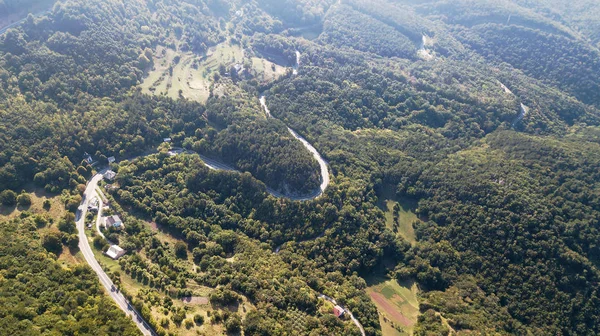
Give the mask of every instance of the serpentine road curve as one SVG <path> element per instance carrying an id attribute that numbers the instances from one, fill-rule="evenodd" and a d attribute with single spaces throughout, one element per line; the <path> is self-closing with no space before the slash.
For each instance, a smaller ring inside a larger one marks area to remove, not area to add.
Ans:
<path id="1" fill-rule="evenodd" d="M 301 197 L 290 197 L 291 199 L 300 201 L 309 200 L 315 199 L 321 196 L 329 184 L 330 182 L 328 167 L 326 162 L 315 148 L 306 140 L 292 129 L 287 127 L 288 132 L 295 138 L 300 141 L 305 148 L 310 152 L 318 163 L 320 168 L 321 178 L 321 183 L 318 189 L 313 193 L 307 196 Z M 268 118 L 273 118 L 266 104 L 266 98 L 263 94 L 260 98 L 260 103 L 264 110 L 265 114 Z M 289 197 L 276 192 L 274 193 L 270 191 L 274 196 L 279 197 Z"/>
<path id="2" fill-rule="evenodd" d="M 320 168 L 321 182 L 319 188 L 309 195 L 301 197 L 292 197 L 281 194 L 272 190 L 268 191 L 276 197 L 288 197 L 294 200 L 303 201 L 315 199 L 321 196 L 330 183 L 330 178 L 327 163 L 316 149 L 305 139 L 292 129 L 286 126 L 289 133 L 295 138 L 300 141 L 305 148 L 310 152 L 318 163 Z M 271 114 L 266 102 L 266 96 L 262 93 L 259 100 L 267 118 L 274 118 Z M 293 69 L 293 75 L 298 75 L 298 70 L 301 64 L 300 60 L 301 56 L 300 52 L 296 50 L 295 54 L 296 56 L 296 63 Z"/>
<path id="3" fill-rule="evenodd" d="M 85 232 L 85 219 L 90 201 L 94 196 L 99 183 L 103 178 L 103 174 L 105 170 L 100 171 L 89 180 L 83 195 L 82 201 L 77 211 L 76 218 L 76 226 L 78 231 L 79 243 L 79 247 L 86 261 L 99 278 L 100 282 L 106 289 L 110 296 L 127 316 L 131 316 L 133 321 L 144 335 L 157 335 L 141 315 L 130 303 L 116 288 L 111 280 L 96 260 L 88 239 Z M 293 137 L 300 141 L 305 148 L 310 152 L 320 165 L 321 181 L 320 187 L 311 194 L 302 196 L 286 195 L 267 187 L 267 191 L 275 197 L 286 197 L 296 201 L 304 201 L 316 199 L 321 196 L 329 184 L 330 180 L 328 168 L 326 162 L 312 145 L 288 126 L 288 130 Z M 215 170 L 236 171 L 233 167 L 203 155 L 198 154 L 208 168 Z M 260 97 L 260 103 L 267 117 L 272 117 L 266 103 L 266 99 L 264 95 Z M 168 155 L 177 155 L 183 153 L 194 153 L 189 151 L 179 148 L 173 148 Z M 297 69 L 300 64 L 300 53 L 296 51 L 296 66 L 293 73 L 297 75 Z M 364 336 L 364 331 L 360 325 L 350 312 L 350 316 L 354 322 L 360 329 Z M 151 154 L 139 156 L 141 157 L 151 155 Z M 102 207 L 102 201 L 98 202 Z M 98 218 L 96 225 L 100 222 Z"/>

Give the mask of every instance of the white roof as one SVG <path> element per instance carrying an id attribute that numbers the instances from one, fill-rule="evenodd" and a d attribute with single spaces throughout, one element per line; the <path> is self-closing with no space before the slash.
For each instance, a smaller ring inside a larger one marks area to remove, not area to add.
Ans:
<path id="1" fill-rule="evenodd" d="M 112 226 L 116 225 L 118 226 L 122 224 L 122 222 L 119 216 L 115 215 L 111 215 L 113 216 L 109 216 L 105 217 L 105 223 Z"/>
<path id="2" fill-rule="evenodd" d="M 109 163 L 112 163 L 116 161 L 115 157 L 113 156 L 109 157 L 107 159 Z"/>
<path id="3" fill-rule="evenodd" d="M 107 252 L 107 253 L 112 251 L 117 253 L 119 252 L 123 252 L 124 250 L 117 245 L 112 245 Z"/>
<path id="4" fill-rule="evenodd" d="M 103 176 L 107 179 L 111 180 L 115 178 L 116 174 L 114 171 L 110 170 L 109 170 L 105 172 Z"/>
<path id="5" fill-rule="evenodd" d="M 106 255 L 113 259 L 116 259 L 122 256 L 125 252 L 124 250 L 117 245 L 113 245 L 107 250 Z"/>

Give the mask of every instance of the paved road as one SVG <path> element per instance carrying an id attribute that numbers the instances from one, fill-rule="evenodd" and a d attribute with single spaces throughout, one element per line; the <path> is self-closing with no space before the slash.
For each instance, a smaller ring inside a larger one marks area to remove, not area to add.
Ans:
<path id="1" fill-rule="evenodd" d="M 523 118 L 527 115 L 529 111 L 529 107 L 521 103 L 520 106 L 520 111 L 518 115 L 514 121 L 513 122 L 513 127 L 515 127 L 517 123 L 518 123 L 523 120 Z"/>
<path id="2" fill-rule="evenodd" d="M 296 75 L 298 74 L 298 70 L 300 66 L 300 58 L 301 56 L 300 52 L 296 50 L 295 52 L 296 58 L 296 63 L 293 67 L 293 74 Z"/>
<path id="3" fill-rule="evenodd" d="M 84 193 L 82 202 L 78 210 L 76 223 L 78 231 L 79 241 L 79 247 L 86 261 L 98 276 L 102 285 L 106 288 L 110 296 L 125 313 L 128 316 L 132 316 L 134 322 L 144 335 L 156 335 L 151 328 L 138 312 L 131 306 L 126 298 L 119 292 L 112 290 L 114 284 L 99 264 L 94 255 L 85 232 L 85 219 L 87 212 L 87 207 L 90 200 L 94 197 L 98 183 L 103 177 L 100 173 L 92 177 L 88 184 Z"/>
<path id="4" fill-rule="evenodd" d="M 302 201 L 315 199 L 321 196 L 330 183 L 330 178 L 327 163 L 322 157 L 316 149 L 306 140 L 292 129 L 288 127 L 287 128 L 291 135 L 301 142 L 304 147 L 310 152 L 317 161 L 319 165 L 320 169 L 321 177 L 321 183 L 318 189 L 309 195 L 293 197 L 286 196 L 294 200 Z M 263 107 L 265 114 L 268 118 L 273 118 L 267 106 L 266 102 L 266 98 L 263 94 L 259 100 L 262 107 Z M 285 196 L 277 192 L 274 193 L 270 191 L 274 196 L 279 197 Z"/>
<path id="5" fill-rule="evenodd" d="M 0 28 L 0 35 L 5 33 L 8 29 L 12 28 L 22 23 L 27 19 L 25 18 L 10 24 L 2 28 Z"/>
<path id="6" fill-rule="evenodd" d="M 184 153 L 191 154 L 198 154 L 208 168 L 214 170 L 220 170 L 240 173 L 242 172 L 220 161 L 208 157 L 193 151 L 180 148 L 174 148 L 169 151 L 169 155 L 174 156 Z M 267 192 L 278 198 L 288 198 L 294 201 L 307 201 L 315 199 L 321 196 L 323 192 L 329 183 L 329 176 L 326 170 L 325 181 L 321 183 L 321 188 L 308 195 L 304 195 L 300 196 L 291 194 L 286 195 L 267 186 Z M 318 155 L 321 160 L 320 156 L 316 150 L 307 142 L 303 138 L 296 134 L 295 136 L 301 141 L 307 144 L 304 146 L 310 146 L 309 151 L 313 152 L 313 155 Z M 295 133 L 294 131 L 288 128 L 289 131 Z M 323 167 L 320 168 L 323 175 Z M 325 169 L 327 169 L 326 162 L 325 164 Z"/>
<path id="7" fill-rule="evenodd" d="M 26 17 L 1 28 L 0 29 L 0 35 L 4 34 L 8 29 L 13 28 L 19 25 L 24 22 L 27 18 L 27 15 Z M 48 10 L 43 12 L 32 14 L 36 17 L 40 16 L 49 12 Z"/>
<path id="8" fill-rule="evenodd" d="M 362 336 L 366 335 L 363 327 L 360 323 L 347 308 L 340 305 L 350 317 L 353 322 L 359 329 L 362 335 Z M 318 297 L 319 298 L 326 300 L 334 304 L 334 305 L 338 305 L 338 304 L 335 299 L 330 297 L 323 294 L 319 294 Z"/>

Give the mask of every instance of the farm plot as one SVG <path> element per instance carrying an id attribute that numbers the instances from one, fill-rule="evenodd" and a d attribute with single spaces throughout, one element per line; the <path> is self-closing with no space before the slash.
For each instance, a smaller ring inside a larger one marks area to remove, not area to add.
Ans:
<path id="1" fill-rule="evenodd" d="M 384 280 L 367 288 L 367 292 L 377 307 L 380 317 L 380 322 L 382 326 L 382 331 L 384 336 L 393 335 L 412 335 L 413 328 L 417 321 L 419 313 L 419 305 L 417 295 L 418 289 L 415 283 L 404 283 L 401 285 L 395 280 Z"/>

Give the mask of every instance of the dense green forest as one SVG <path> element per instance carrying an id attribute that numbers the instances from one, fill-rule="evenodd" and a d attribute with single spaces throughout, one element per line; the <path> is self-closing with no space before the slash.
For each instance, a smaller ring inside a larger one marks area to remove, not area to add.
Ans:
<path id="1" fill-rule="evenodd" d="M 348 318 L 335 318 L 324 294 L 350 310 L 368 335 L 397 334 L 596 335 L 599 330 L 600 230 L 600 124 L 599 67 L 600 9 L 594 1 L 383 0 L 299 1 L 159 0 L 146 2 L 62 0 L 43 16 L 31 17 L 0 36 L 0 198 L 3 215 L 27 206 L 26 187 L 58 195 L 67 210 L 75 212 L 88 179 L 115 155 L 116 178 L 105 190 L 112 207 L 124 220 L 126 229 L 105 231 L 108 239 L 127 250 L 127 255 L 109 265 L 115 282 L 160 335 L 176 334 L 182 330 L 249 335 L 361 335 L 358 327 Z M 91 322 L 104 333 L 133 334 L 137 332 L 102 294 L 92 272 L 85 266 L 63 269 L 48 250 L 76 245 L 72 214 L 64 217 L 53 240 L 36 230 L 40 218 L 27 213 L 0 225 L 2 322 L 13 333 L 86 333 Z M 205 101 L 160 94 L 148 95 L 141 84 L 163 67 L 166 87 L 194 86 L 193 70 L 209 92 Z M 300 133 L 327 160 L 331 182 L 321 197 L 301 202 L 271 195 L 269 189 L 303 195 L 317 189 L 322 177 L 316 160 L 286 127 Z M 393 305 L 393 295 L 372 295 L 382 278 L 407 291 L 415 284 L 416 312 L 414 316 Z M 218 160 L 239 171 L 209 170 L 198 154 Z M 181 303 L 183 297 L 206 298 L 201 315 Z M 65 296 L 56 298 L 32 292 L 34 282 Z M 272 118 L 266 116 L 257 97 L 265 95 Z M 95 235 L 93 244 L 99 253 L 109 243 Z M 187 152 L 170 156 L 168 146 L 186 148 Z M 90 153 L 96 164 L 83 162 L 84 153 Z M 410 210 L 416 220 L 402 227 Z"/>
<path id="2" fill-rule="evenodd" d="M 125 315 L 106 297 L 97 280 L 96 275 L 86 266 L 79 264 L 67 269 L 56 260 L 56 253 L 62 250 L 60 238 L 55 242 L 56 234 L 51 232 L 40 234 L 38 229 L 50 224 L 47 217 L 37 215 L 0 222 L 0 294 L 0 328 L 5 335 L 46 335 L 50 334 L 71 335 L 115 334 L 124 335 L 138 335 L 138 330 Z"/>
<path id="3" fill-rule="evenodd" d="M 0 62 L 0 97 L 4 98 L 0 106 L 3 149 L 0 160 L 0 189 L 18 189 L 37 175 L 36 182 L 54 192 L 69 186 L 69 171 L 58 158 L 65 157 L 73 164 L 80 162 L 86 152 L 106 163 L 105 157 L 115 156 L 121 159 L 140 153 L 170 136 L 179 140 L 174 143 L 180 146 L 188 136 L 201 140 L 204 135 L 224 140 L 201 147 L 244 170 L 250 171 L 274 188 L 280 189 L 286 184 L 292 191 L 311 192 L 317 184 L 316 162 L 293 141 L 279 140 L 279 152 L 272 153 L 273 140 L 243 131 L 235 125 L 243 123 L 246 130 L 260 130 L 265 133 L 287 135 L 287 130 L 276 124 L 256 120 L 261 113 L 258 103 L 249 106 L 244 102 L 214 100 L 207 116 L 204 106 L 190 102 L 174 102 L 167 99 L 150 99 L 131 90 L 141 79 L 152 58 L 150 47 L 162 36 L 179 35 L 182 49 L 195 49 L 200 45 L 213 45 L 223 39 L 215 19 L 187 25 L 184 33 L 181 27 L 197 13 L 181 14 L 176 2 L 168 2 L 160 9 L 158 19 L 146 22 L 149 9 L 134 2 L 121 8 L 115 3 L 107 4 L 105 9 L 95 2 L 82 4 L 67 2 L 57 4 L 48 18 L 27 20 L 20 30 L 10 30 L 0 38 L 0 49 L 5 55 Z M 218 132 L 207 124 L 208 119 L 224 132 Z M 250 148 L 245 147 L 249 142 L 257 145 Z M 235 141 L 231 134 L 236 134 L 240 139 Z M 137 22 L 129 21 L 130 17 L 138 18 Z M 305 185 L 298 181 L 313 181 Z M 180 24 L 172 22 L 175 16 Z"/>

